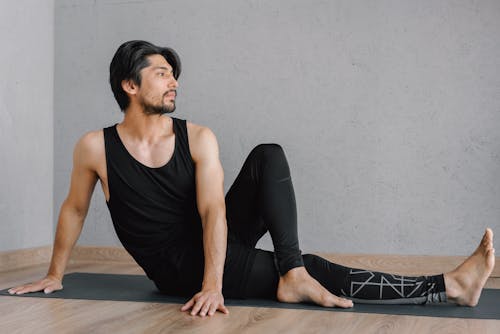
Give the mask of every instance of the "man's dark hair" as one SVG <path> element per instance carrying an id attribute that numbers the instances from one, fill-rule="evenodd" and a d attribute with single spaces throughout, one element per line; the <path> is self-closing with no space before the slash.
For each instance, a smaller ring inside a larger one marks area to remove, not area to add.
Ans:
<path id="1" fill-rule="evenodd" d="M 172 67 L 174 78 L 177 79 L 181 72 L 181 65 L 179 56 L 173 49 L 166 47 L 160 47 L 146 41 L 137 40 L 133 40 L 124 43 L 118 48 L 110 64 L 110 75 L 109 79 L 112 91 L 122 111 L 124 111 L 130 105 L 130 100 L 127 94 L 122 88 L 121 84 L 123 80 L 133 80 L 139 87 L 141 83 L 141 78 L 140 71 L 151 64 L 147 58 L 149 55 L 161 54 Z"/>

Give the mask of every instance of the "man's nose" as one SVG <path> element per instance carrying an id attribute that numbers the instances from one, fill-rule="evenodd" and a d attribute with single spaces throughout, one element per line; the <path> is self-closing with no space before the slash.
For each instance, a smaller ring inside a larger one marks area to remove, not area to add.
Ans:
<path id="1" fill-rule="evenodd" d="M 172 78 L 169 84 L 169 88 L 177 88 L 179 85 L 177 80 L 173 77 Z"/>

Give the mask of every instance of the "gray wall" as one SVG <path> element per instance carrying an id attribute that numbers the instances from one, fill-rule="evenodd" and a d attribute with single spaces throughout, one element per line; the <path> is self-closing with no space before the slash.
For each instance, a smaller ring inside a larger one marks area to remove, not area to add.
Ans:
<path id="1" fill-rule="evenodd" d="M 53 117 L 54 39 L 54 1 L 23 0 L 25 1 L 0 1 L 0 38 L 2 45 L 0 55 L 0 148 L 1 155 L 0 174 L 0 251 L 34 247 L 51 244 L 53 237 L 52 228 L 53 222 Z"/>
<path id="2" fill-rule="evenodd" d="M 95 1 L 59 0 L 56 4 L 55 39 L 56 47 L 54 136 L 55 140 L 55 173 L 54 204 L 57 211 L 67 192 L 71 167 L 71 152 L 76 141 L 85 132 L 119 122 L 122 117 L 107 84 L 109 62 L 119 44 L 129 39 L 142 39 L 174 47 L 182 56 L 184 72 L 181 77 L 176 116 L 211 127 L 218 136 L 227 189 L 234 179 L 246 155 L 254 145 L 263 142 L 279 142 L 285 148 L 291 166 L 298 206 L 300 240 L 304 251 L 415 254 L 465 254 L 473 250 L 484 228 L 489 225 L 500 234 L 500 42 L 500 1 L 495 1 L 218 1 L 130 1 L 108 0 Z M 100 187 L 96 191 L 80 244 L 118 245 Z"/>

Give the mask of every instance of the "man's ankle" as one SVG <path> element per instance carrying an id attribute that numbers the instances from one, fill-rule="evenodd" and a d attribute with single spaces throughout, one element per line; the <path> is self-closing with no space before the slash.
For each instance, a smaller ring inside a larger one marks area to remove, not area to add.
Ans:
<path id="1" fill-rule="evenodd" d="M 305 275 L 308 275 L 307 271 L 306 271 L 304 266 L 299 266 L 301 267 L 295 267 L 289 270 L 283 275 L 282 274 L 281 278 L 288 279 L 292 279 L 302 277 Z"/>

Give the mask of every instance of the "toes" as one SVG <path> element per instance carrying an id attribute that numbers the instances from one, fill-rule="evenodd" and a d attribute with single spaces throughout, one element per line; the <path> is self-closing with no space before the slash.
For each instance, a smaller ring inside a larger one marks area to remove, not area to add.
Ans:
<path id="1" fill-rule="evenodd" d="M 482 239 L 489 241 L 487 242 L 492 242 L 493 236 L 493 231 L 489 228 L 487 228 L 485 232 L 484 238 Z"/>
<path id="2" fill-rule="evenodd" d="M 334 295 L 330 295 L 326 301 L 325 299 L 325 302 L 323 306 L 331 307 L 335 307 L 348 308 L 353 307 L 353 303 L 351 300 L 344 298 L 338 297 Z"/>
<path id="3" fill-rule="evenodd" d="M 489 251 L 493 246 L 493 238 L 492 240 L 493 233 L 491 229 L 487 228 L 484 234 L 480 244 L 480 247 L 484 249 L 485 252 Z"/>
<path id="4" fill-rule="evenodd" d="M 354 306 L 352 301 L 347 299 L 343 299 L 342 304 L 343 307 L 346 308 L 352 308 Z"/>
<path id="5" fill-rule="evenodd" d="M 489 233 L 490 236 L 493 237 L 493 232 L 491 228 L 486 228 L 486 232 Z"/>
<path id="6" fill-rule="evenodd" d="M 336 305 L 337 306 L 344 308 L 349 308 L 353 307 L 353 302 L 350 300 L 343 298 L 338 298 Z"/>

